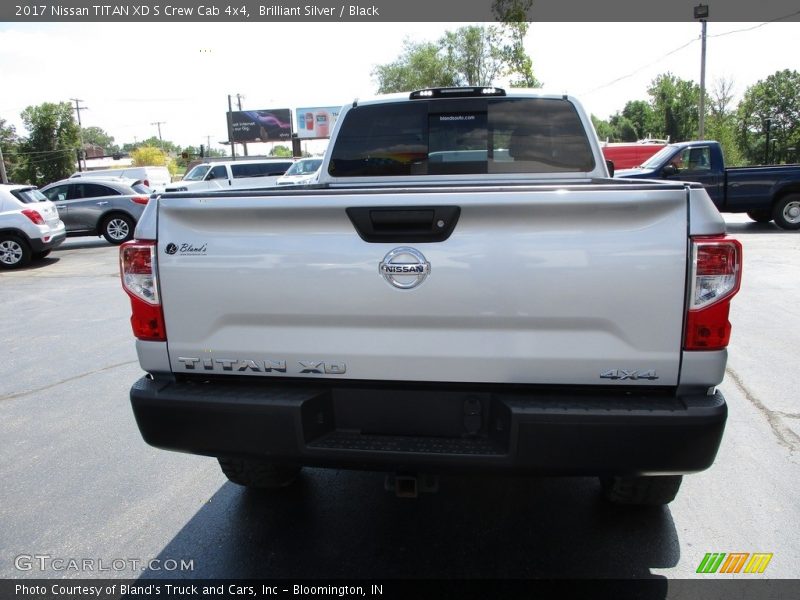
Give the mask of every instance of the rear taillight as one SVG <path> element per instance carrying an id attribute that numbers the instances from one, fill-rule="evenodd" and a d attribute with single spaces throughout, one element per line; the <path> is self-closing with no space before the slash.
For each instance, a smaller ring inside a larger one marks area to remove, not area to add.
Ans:
<path id="1" fill-rule="evenodd" d="M 157 250 L 155 242 L 141 242 L 136 240 L 123 244 L 120 249 L 120 266 L 122 285 L 131 300 L 132 311 L 131 322 L 134 334 L 138 339 L 150 341 L 166 341 L 166 332 L 157 281 Z"/>
<path id="2" fill-rule="evenodd" d="M 147 196 L 133 196 L 130 200 L 134 203 L 142 205 L 146 205 L 149 201 L 149 197 Z"/>
<path id="3" fill-rule="evenodd" d="M 43 218 L 40 213 L 35 210 L 31 209 L 25 209 L 20 211 L 36 225 L 45 225 L 45 222 Z"/>
<path id="4" fill-rule="evenodd" d="M 728 319 L 731 299 L 739 291 L 742 269 L 742 248 L 739 241 L 722 236 L 694 237 L 691 241 L 691 272 L 690 291 L 684 345 L 684 350 L 717 350 L 725 348 L 729 342 L 731 327 Z"/>
<path id="5" fill-rule="evenodd" d="M 143 179 L 143 183 L 146 187 L 150 187 L 150 185 L 149 180 L 145 179 L 144 181 Z"/>

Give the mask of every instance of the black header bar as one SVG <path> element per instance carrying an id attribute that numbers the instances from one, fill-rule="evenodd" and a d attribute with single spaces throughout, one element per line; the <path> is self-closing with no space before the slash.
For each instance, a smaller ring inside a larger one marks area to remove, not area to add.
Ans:
<path id="1" fill-rule="evenodd" d="M 138 0 L 130 2 L 87 0 L 12 0 L 0 4 L 0 20 L 14 22 L 216 22 L 448 22 L 488 22 L 497 20 L 493 7 L 496 0 L 363 0 Z M 525 19 L 536 22 L 668 22 L 693 21 L 698 0 L 671 0 L 667 2 L 650 2 L 639 0 L 534 0 Z M 800 8 L 795 0 L 772 0 L 768 3 L 760 3 L 749 0 L 727 0 L 709 4 L 709 21 L 721 22 L 800 21 Z"/>

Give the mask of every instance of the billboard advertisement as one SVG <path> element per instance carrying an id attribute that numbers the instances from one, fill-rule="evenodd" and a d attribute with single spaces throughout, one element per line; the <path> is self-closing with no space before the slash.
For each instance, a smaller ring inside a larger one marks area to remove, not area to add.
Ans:
<path id="1" fill-rule="evenodd" d="M 310 139 L 329 138 L 341 108 L 342 107 L 336 106 L 334 107 L 320 107 L 298 108 L 296 112 L 297 132 L 299 139 Z"/>
<path id="2" fill-rule="evenodd" d="M 290 141 L 292 136 L 291 109 L 271 109 L 269 110 L 259 110 L 237 111 L 227 113 L 231 141 L 236 143 L 255 142 Z"/>

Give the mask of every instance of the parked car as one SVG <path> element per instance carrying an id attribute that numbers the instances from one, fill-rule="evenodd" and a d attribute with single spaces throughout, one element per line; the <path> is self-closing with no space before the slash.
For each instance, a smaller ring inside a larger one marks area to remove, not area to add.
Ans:
<path id="1" fill-rule="evenodd" d="M 323 160 L 322 157 L 300 159 L 296 162 L 287 170 L 285 174 L 277 179 L 276 185 L 296 185 L 312 183 L 317 180 L 318 172 Z"/>
<path id="2" fill-rule="evenodd" d="M 143 167 L 131 167 L 111 169 L 77 172 L 70 176 L 73 178 L 85 177 L 94 178 L 100 178 L 129 179 L 140 180 L 154 192 L 163 192 L 168 184 L 171 183 L 171 176 L 167 168 L 163 166 L 147 166 Z"/>
<path id="3" fill-rule="evenodd" d="M 67 179 L 55 182 L 43 187 L 41 191 L 47 198 L 56 203 L 60 215 L 65 224 L 68 236 L 101 235 L 112 244 L 120 244 L 132 238 L 136 224 L 149 200 L 152 190 L 139 180 L 127 180 L 82 177 Z"/>
<path id="4" fill-rule="evenodd" d="M 745 213 L 756 222 L 763 223 L 774 221 L 777 226 L 786 230 L 800 230 L 800 165 L 769 165 L 731 168 L 726 166 L 719 142 L 710 140 L 675 143 L 668 145 L 637 168 L 617 171 L 614 177 L 640 179 L 661 179 L 701 183 L 720 212 Z"/>
<path id="5" fill-rule="evenodd" d="M 166 187 L 166 192 L 181 191 L 218 191 L 252 189 L 275 186 L 278 179 L 294 164 L 295 158 L 270 158 L 257 160 L 234 160 L 204 163 L 197 165 L 188 172 L 181 181 L 174 183 Z"/>
<path id="6" fill-rule="evenodd" d="M 66 236 L 65 227 L 54 204 L 33 186 L 16 184 L 0 184 L 0 268 L 12 269 L 24 266 L 32 260 L 44 258 L 56 247 L 62 243 Z"/>

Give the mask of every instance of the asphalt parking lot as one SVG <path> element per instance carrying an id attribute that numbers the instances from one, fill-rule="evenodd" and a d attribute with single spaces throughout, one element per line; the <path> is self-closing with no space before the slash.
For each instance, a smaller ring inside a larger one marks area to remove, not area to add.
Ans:
<path id="1" fill-rule="evenodd" d="M 744 282 L 732 310 L 733 335 L 724 391 L 730 411 L 726 434 L 715 465 L 709 471 L 686 478 L 677 500 L 665 509 L 628 511 L 602 504 L 595 479 L 443 477 L 438 493 L 414 500 L 398 499 L 383 490 L 383 474 L 310 469 L 303 473 L 298 485 L 278 493 L 252 493 L 227 482 L 213 459 L 159 451 L 142 442 L 128 403 L 128 388 L 141 375 L 128 322 L 129 304 L 117 280 L 117 249 L 96 238 L 72 238 L 42 262 L 23 270 L 0 273 L 0 344 L 3 349 L 0 375 L 0 577 L 158 577 L 371 578 L 692 577 L 707 552 L 773 552 L 766 577 L 800 579 L 800 502 L 800 406 L 796 389 L 800 351 L 800 234 L 750 222 L 746 217 L 726 215 L 730 230 L 745 246 Z M 33 555 L 111 561 L 116 559 L 192 561 L 192 570 L 125 569 L 102 572 L 26 568 L 17 557 Z"/>

